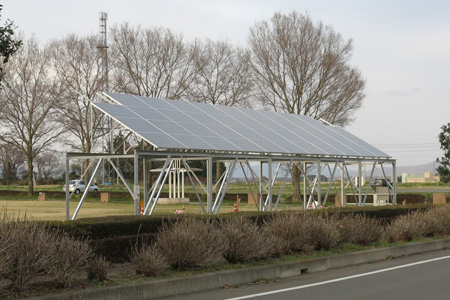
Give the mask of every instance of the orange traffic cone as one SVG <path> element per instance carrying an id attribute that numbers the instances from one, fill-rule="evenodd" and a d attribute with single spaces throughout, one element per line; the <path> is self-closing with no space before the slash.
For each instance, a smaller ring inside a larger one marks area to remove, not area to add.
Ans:
<path id="1" fill-rule="evenodd" d="M 238 212 L 237 202 L 234 202 L 234 207 L 233 212 Z"/>

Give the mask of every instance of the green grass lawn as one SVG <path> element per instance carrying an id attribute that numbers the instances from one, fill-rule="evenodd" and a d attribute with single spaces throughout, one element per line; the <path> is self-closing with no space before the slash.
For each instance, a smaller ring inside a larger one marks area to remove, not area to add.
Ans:
<path id="1" fill-rule="evenodd" d="M 62 200 L 45 201 L 29 200 L 20 200 L 14 199 L 8 200 L 4 199 L 0 201 L 0 209 L 6 209 L 9 213 L 20 214 L 20 215 L 27 214 L 31 219 L 38 220 L 66 220 L 66 202 Z M 133 203 L 129 201 L 123 202 L 117 202 L 101 203 L 99 199 L 91 199 L 88 201 L 83 202 L 82 206 L 78 214 L 77 218 L 94 217 L 116 215 L 130 215 L 134 214 L 134 207 Z M 173 214 L 175 210 L 184 208 L 185 214 L 203 214 L 199 203 L 190 202 L 190 204 L 166 205 L 157 204 L 153 213 L 155 215 L 164 215 Z M 234 207 L 234 203 L 224 203 L 221 207 L 220 213 L 229 213 L 233 211 Z M 242 203 L 239 206 L 239 211 L 257 211 L 256 206 Z M 300 204 L 294 205 L 286 204 L 280 206 L 279 209 L 300 209 Z M 79 202 L 74 200 L 70 202 L 70 217 L 72 216 Z"/>
<path id="2" fill-rule="evenodd" d="M 49 198 L 48 201 L 37 201 L 37 196 L 0 196 L 0 208 L 4 207 L 11 212 L 24 214 L 26 212 L 31 218 L 42 220 L 64 220 L 66 215 L 65 202 L 64 198 Z M 134 206 L 131 198 L 117 198 L 113 199 L 108 203 L 101 203 L 99 198 L 87 198 L 83 204 L 77 218 L 98 216 L 117 215 L 125 215 L 134 213 Z M 287 182 L 284 189 L 280 204 L 278 210 L 289 209 L 299 209 L 300 205 L 296 203 L 290 203 L 285 200 L 293 194 L 293 186 L 291 182 Z M 155 207 L 154 214 L 171 214 L 177 209 L 182 209 L 184 205 L 163 205 L 159 204 Z M 400 192 L 402 187 L 410 189 L 426 187 L 431 188 L 435 187 L 437 188 L 450 187 L 450 184 L 445 185 L 440 183 L 430 184 L 408 184 L 398 184 Z M 229 185 L 227 192 L 231 194 L 242 193 L 248 193 L 249 189 L 247 183 L 236 183 Z M 201 207 L 195 199 L 191 199 L 191 203 L 184 206 L 186 214 L 197 214 L 202 213 Z M 35 191 L 62 191 L 62 185 L 45 185 L 35 187 Z M 106 186 L 100 185 L 101 191 L 121 191 L 125 192 L 128 190 L 124 186 L 116 185 L 110 185 Z M 221 208 L 220 213 L 228 213 L 233 211 L 233 201 L 225 200 Z M 27 191 L 27 186 L 9 185 L 11 186 L 0 186 L 0 190 L 16 190 Z M 71 198 L 70 207 L 70 215 L 72 216 L 81 196 L 75 196 Z M 257 207 L 241 202 L 239 209 L 241 211 L 256 211 Z M 334 203 L 334 195 L 339 192 L 339 186 L 337 183 L 330 191 L 329 204 Z M 276 183 L 273 190 L 273 194 L 277 195 L 282 185 L 281 183 Z M 192 186 L 187 185 L 185 189 L 186 193 L 194 193 Z M 322 200 L 328 186 L 325 182 L 322 186 Z M 351 189 L 347 188 L 346 193 L 351 194 Z M 256 193 L 255 186 L 252 186 L 254 192 Z M 164 191 L 168 191 L 167 187 Z"/>

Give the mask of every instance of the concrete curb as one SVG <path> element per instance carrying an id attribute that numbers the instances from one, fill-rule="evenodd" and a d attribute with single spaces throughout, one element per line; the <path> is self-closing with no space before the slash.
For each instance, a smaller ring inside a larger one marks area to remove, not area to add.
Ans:
<path id="1" fill-rule="evenodd" d="M 244 284 L 262 279 L 276 279 L 299 275 L 308 272 L 314 272 L 354 265 L 381 261 L 391 257 L 398 257 L 450 248 L 450 238 L 445 239 L 370 250 L 305 260 L 297 262 L 293 262 L 234 270 L 221 271 L 180 278 L 168 279 L 116 286 L 88 289 L 74 292 L 31 298 L 36 300 L 71 299 L 120 300 L 144 300 L 202 291 L 221 288 L 228 286 Z"/>

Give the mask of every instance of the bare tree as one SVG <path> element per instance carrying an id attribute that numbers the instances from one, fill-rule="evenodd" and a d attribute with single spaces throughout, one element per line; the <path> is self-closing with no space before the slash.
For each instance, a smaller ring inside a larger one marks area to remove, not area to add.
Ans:
<path id="1" fill-rule="evenodd" d="M 60 136 L 63 131 L 60 126 L 56 125 L 58 114 L 58 107 L 62 90 L 60 84 L 50 68 L 50 58 L 48 48 L 41 48 L 34 39 L 29 39 L 9 62 L 5 69 L 4 85 L 0 100 L 0 105 L 2 109 L 0 113 L 0 140 L 20 149 L 27 156 L 27 169 L 28 193 L 31 197 L 33 190 L 33 162 L 36 156 L 47 148 Z"/>
<path id="2" fill-rule="evenodd" d="M 11 184 L 13 180 L 17 180 L 17 173 L 19 168 L 23 165 L 26 160 L 25 154 L 14 146 L 10 144 L 5 143 L 0 146 L 0 162 L 2 166 L 2 182 L 7 185 Z"/>
<path id="3" fill-rule="evenodd" d="M 205 43 L 197 42 L 196 51 L 192 61 L 196 75 L 193 84 L 190 86 L 188 98 L 192 101 L 222 105 L 247 107 L 250 106 L 250 99 L 252 95 L 252 83 L 249 74 L 248 66 L 245 62 L 242 50 L 226 42 L 214 42 L 208 39 Z"/>
<path id="4" fill-rule="evenodd" d="M 248 63 L 244 60 L 244 51 L 224 41 L 215 42 L 208 40 L 204 43 L 196 41 L 195 53 L 193 57 L 192 62 L 195 72 L 194 80 L 188 90 L 188 99 L 191 101 L 229 106 L 251 107 L 252 86 L 252 82 L 249 75 Z M 224 169 L 224 164 L 216 162 L 216 180 L 219 180 Z"/>
<path id="5" fill-rule="evenodd" d="M 365 82 L 358 69 L 351 67 L 349 62 L 353 49 L 351 40 L 346 41 L 330 27 L 324 25 L 320 22 L 314 24 L 309 15 L 300 15 L 296 11 L 286 15 L 276 13 L 271 20 L 258 23 L 251 29 L 249 39 L 252 70 L 259 93 L 258 98 L 266 106 L 278 111 L 290 113 L 307 115 L 317 119 L 321 118 L 333 124 L 346 125 L 352 120 L 353 113 L 361 106 L 364 95 Z"/>
<path id="6" fill-rule="evenodd" d="M 168 29 L 157 28 L 145 29 L 138 27 L 133 27 L 126 23 L 112 29 L 111 62 L 113 66 L 113 70 L 110 75 L 112 82 L 113 90 L 120 92 L 150 97 L 169 99 L 179 99 L 185 95 L 194 78 L 195 74 L 191 63 L 194 50 L 194 46 L 186 46 L 181 35 L 177 35 Z M 147 162 L 148 171 L 152 168 L 152 161 Z M 147 183 L 151 186 L 151 180 Z"/>
<path id="7" fill-rule="evenodd" d="M 101 55 L 97 48 L 97 40 L 96 36 L 79 37 L 75 35 L 70 35 L 61 40 L 53 41 L 51 45 L 52 61 L 57 77 L 64 89 L 63 99 L 67 103 L 61 108 L 62 120 L 62 125 L 71 133 L 71 137 L 65 140 L 71 147 L 84 153 L 91 153 L 104 133 L 102 129 L 103 123 L 103 115 L 96 110 L 92 108 L 90 101 L 94 100 L 97 93 L 103 90 L 104 83 L 105 79 L 102 72 L 102 68 Z M 84 168 L 86 169 L 90 161 L 84 160 Z"/>
<path id="8" fill-rule="evenodd" d="M 114 66 L 114 71 L 112 75 L 113 84 L 118 92 L 168 99 L 180 99 L 192 81 L 194 74 L 190 62 L 192 51 L 183 41 L 182 36 L 175 34 L 168 29 L 157 28 L 149 29 L 143 29 L 139 27 L 132 27 L 125 23 L 112 29 L 112 62 Z"/>
<path id="9" fill-rule="evenodd" d="M 334 124 L 345 125 L 352 121 L 352 116 L 356 110 L 360 108 L 364 97 L 365 82 L 358 69 L 351 67 L 349 63 L 353 49 L 351 40 L 347 41 L 330 27 L 319 22 L 314 24 L 309 15 L 302 15 L 296 12 L 291 12 L 288 16 L 277 12 L 270 21 L 263 21 L 258 23 L 250 30 L 249 41 L 249 59 L 258 91 L 258 98 L 265 107 L 288 113 L 308 115 L 316 119 L 323 119 Z M 296 164 L 293 168 L 293 183 L 299 188 L 300 170 Z"/>
<path id="10" fill-rule="evenodd" d="M 57 174 L 61 174 L 63 172 L 62 170 L 61 157 L 53 151 L 46 151 L 38 155 L 35 159 L 37 169 L 37 173 L 40 180 L 47 179 Z"/>

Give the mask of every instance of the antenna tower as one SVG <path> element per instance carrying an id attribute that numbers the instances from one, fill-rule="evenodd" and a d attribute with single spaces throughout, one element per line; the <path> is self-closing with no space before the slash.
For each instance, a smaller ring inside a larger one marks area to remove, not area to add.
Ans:
<path id="1" fill-rule="evenodd" d="M 107 51 L 108 47 L 107 42 L 107 22 L 108 14 L 105 12 L 100 12 L 99 15 L 99 30 L 98 43 L 97 47 L 99 51 L 100 57 L 101 58 L 102 74 L 104 81 L 104 86 L 103 84 L 104 92 L 106 92 L 109 90 L 108 83 L 108 56 Z"/>

